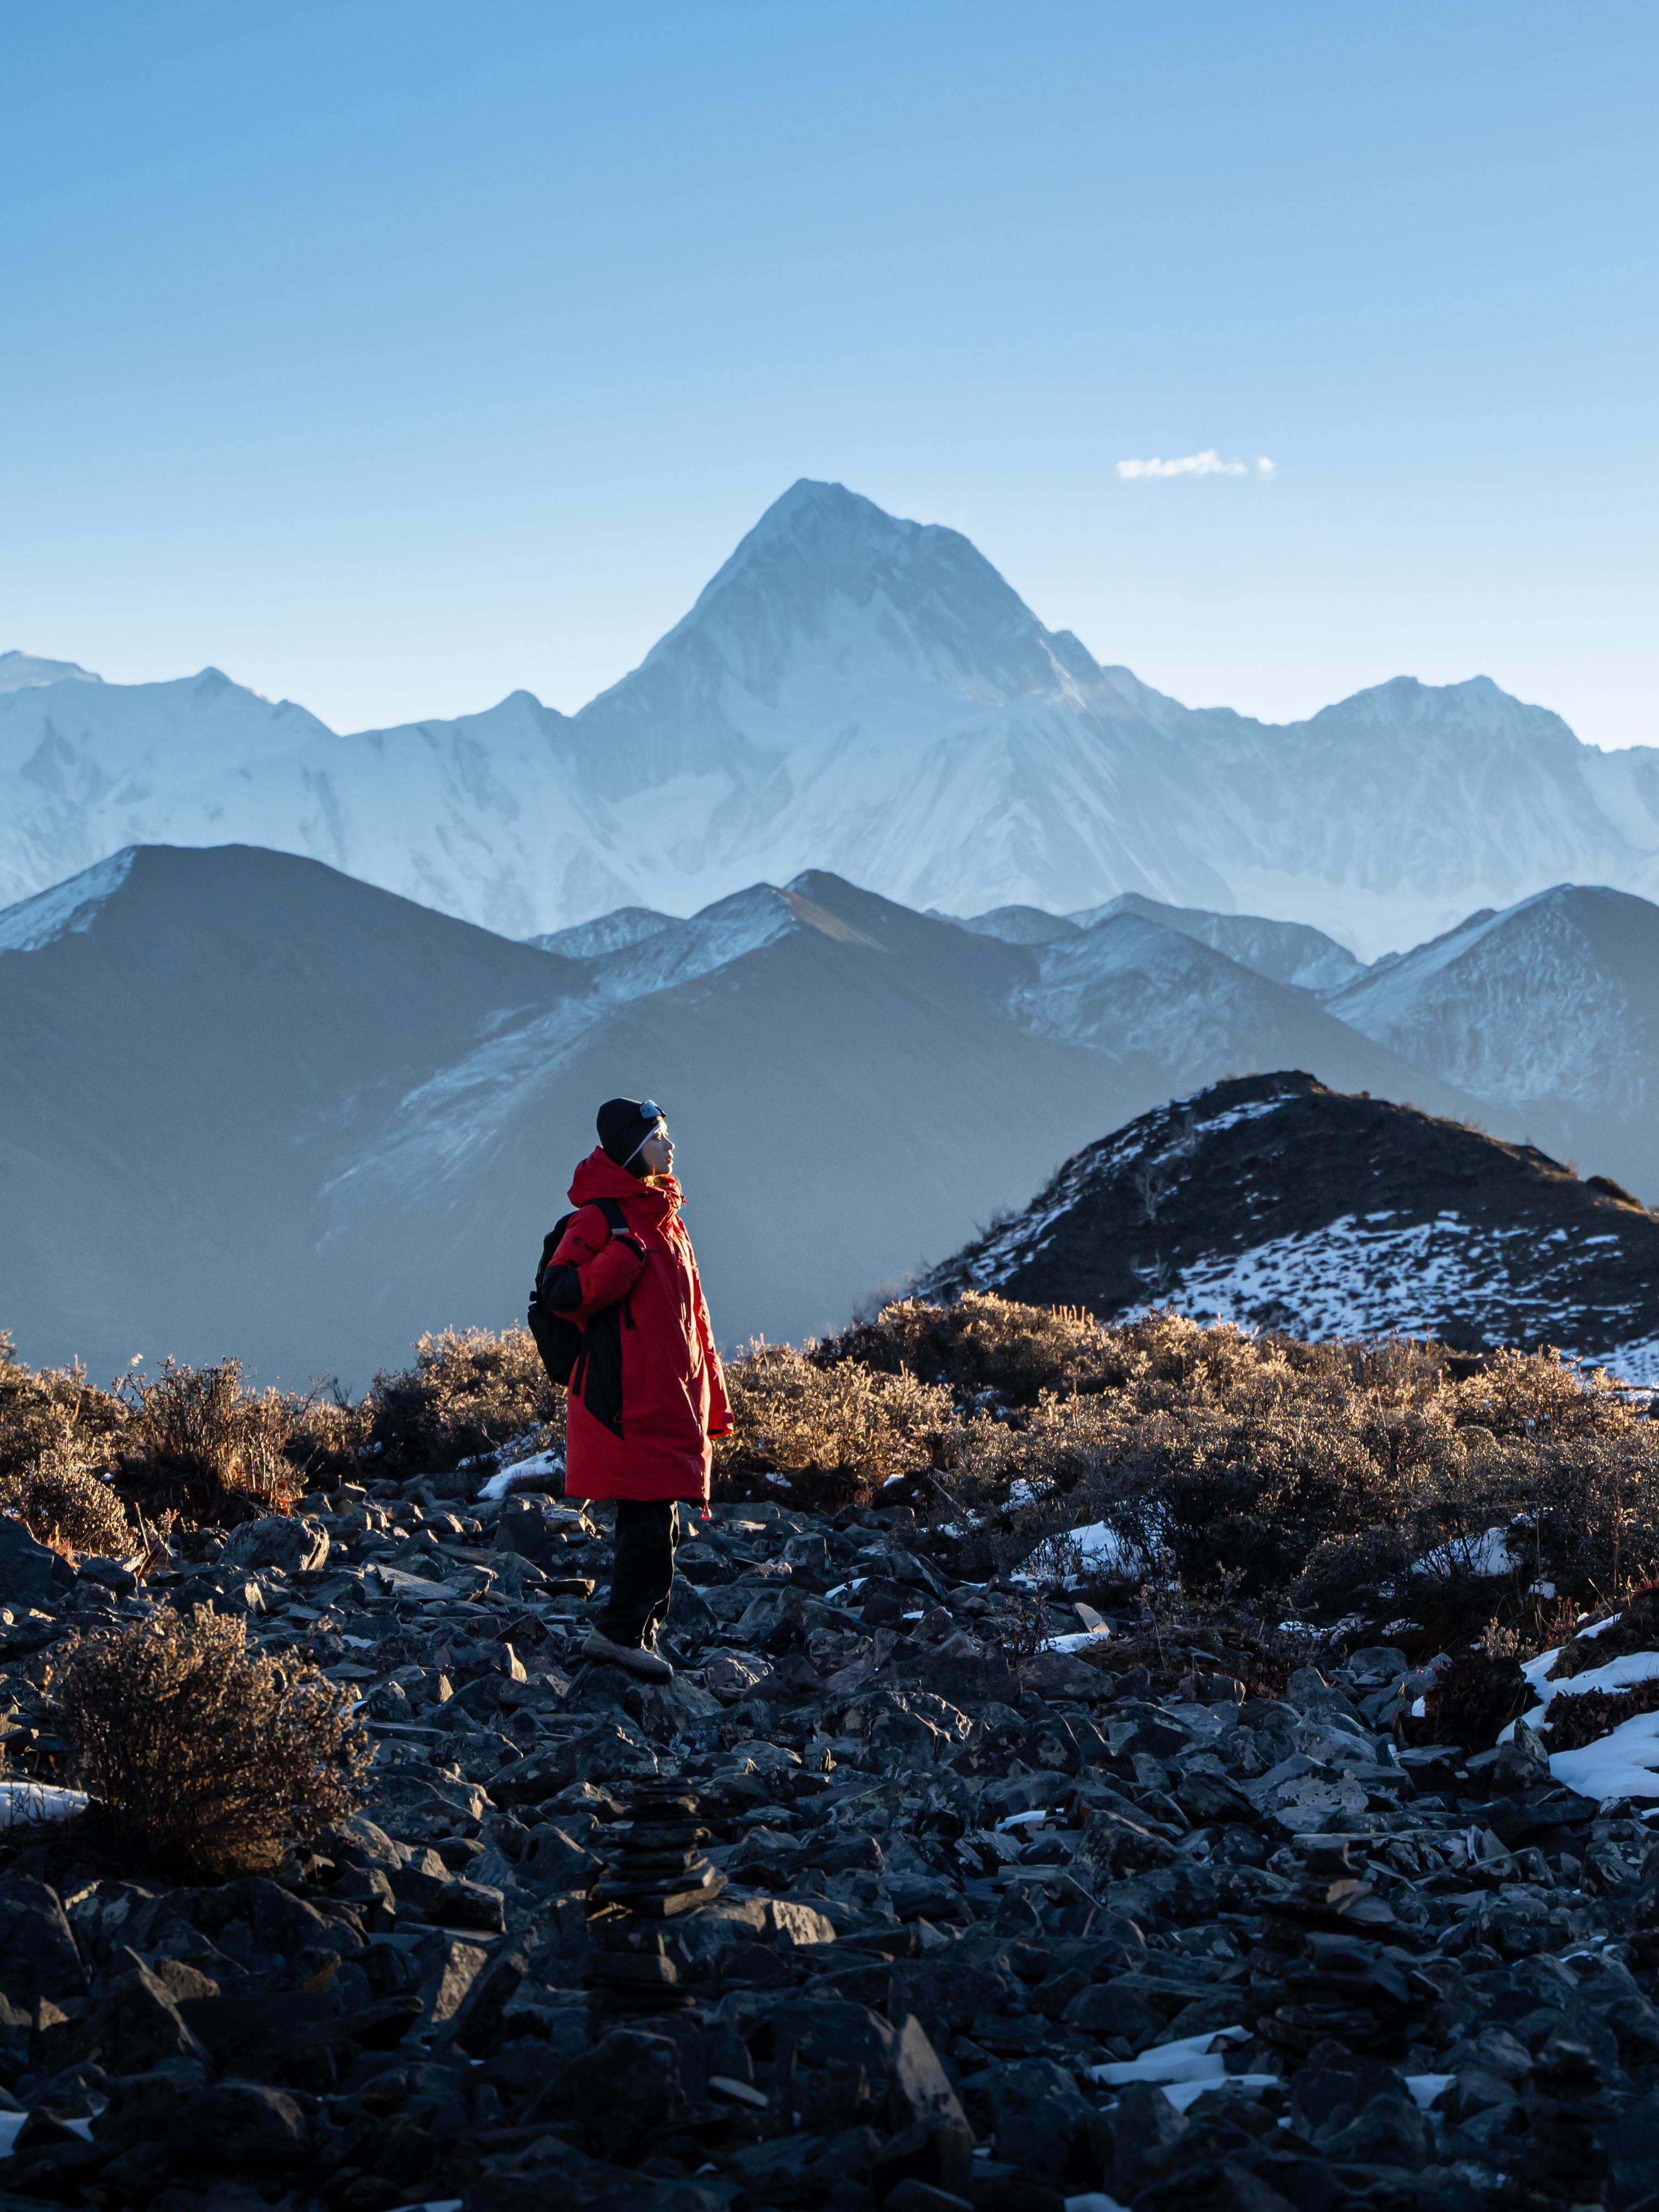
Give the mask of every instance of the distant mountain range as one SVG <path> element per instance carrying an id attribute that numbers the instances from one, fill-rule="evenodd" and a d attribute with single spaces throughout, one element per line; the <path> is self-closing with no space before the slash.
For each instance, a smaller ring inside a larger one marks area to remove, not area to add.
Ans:
<path id="1" fill-rule="evenodd" d="M 1501 1104 L 1547 1151 L 1603 1166 L 1650 1199 L 1659 1199 L 1659 908 L 1629 893 L 1594 886 L 1560 885 L 1541 892 L 1500 913 L 1479 913 L 1434 941 L 1377 964 L 1325 999 L 1340 1018 L 1448 1082 Z"/>
<path id="2" fill-rule="evenodd" d="M 0 1316 L 32 1359 L 84 1358 L 100 1376 L 145 1356 L 245 1354 L 267 1378 L 337 1373 L 356 1386 L 428 1328 L 512 1320 L 600 1099 L 618 1092 L 662 1099 L 679 1138 L 691 1220 L 721 1340 L 794 1337 L 841 1325 L 854 1304 L 952 1249 L 1102 1131 L 1229 1072 L 1300 1065 L 1333 1085 L 1468 1115 L 1492 1111 L 1334 1017 L 1316 998 L 1139 913 L 1115 910 L 1046 945 L 1020 945 L 881 899 L 823 871 L 743 890 L 682 922 L 635 910 L 532 945 L 508 940 L 290 854 L 234 847 L 128 849 L 0 915 Z"/>
<path id="3" fill-rule="evenodd" d="M 1492 1130 L 1521 1134 L 1566 1162 L 1585 1161 L 1659 1200 L 1659 906 L 1607 887 L 1559 884 L 1498 913 L 1483 909 L 1427 944 L 1364 966 L 1333 939 L 1305 926 L 1161 906 L 1132 894 L 1070 917 L 1014 906 L 966 920 L 964 927 L 1034 947 L 1052 993 L 1062 992 L 1071 970 L 1098 960 L 1094 933 L 1110 915 L 1133 915 L 1223 952 L 1231 963 L 1307 994 L 1332 1014 L 1419 1068 L 1482 1102 Z M 1179 1020 L 1182 1000 L 1172 987 L 1164 1012 Z M 1249 1017 L 1235 1004 L 1234 1028 L 1249 1035 Z"/>
<path id="4" fill-rule="evenodd" d="M 1042 624 L 964 537 L 896 519 L 840 486 L 802 481 L 778 500 L 641 667 L 570 718 L 520 690 L 482 714 L 341 737 L 292 702 L 270 703 L 213 670 L 169 684 L 105 685 L 73 664 L 0 654 L 0 902 L 42 890 L 130 845 L 249 843 L 313 857 L 362 880 L 514 939 L 558 933 L 617 907 L 697 909 L 747 887 L 823 868 L 908 906 L 972 915 L 1019 905 L 1087 915 L 1128 896 L 1167 927 L 1173 909 L 1202 909 L 1214 950 L 1238 951 L 1221 927 L 1250 913 L 1315 927 L 1364 959 L 1440 934 L 1477 906 L 1502 909 L 1564 882 L 1659 894 L 1659 748 L 1602 753 L 1484 678 L 1437 689 L 1403 677 L 1283 727 L 1177 703 Z M 1287 950 L 1273 980 L 1329 987 L 1340 977 L 1300 972 Z"/>
<path id="5" fill-rule="evenodd" d="M 923 1294 L 947 1297 L 975 1287 L 1036 1303 L 1079 1304 L 1108 1320 L 1167 1303 L 1201 1321 L 1224 1320 L 1314 1340 L 1394 1333 L 1429 1334 L 1466 1352 L 1548 1344 L 1644 1384 L 1659 1383 L 1659 1219 L 1606 1178 L 1583 1182 L 1542 1153 L 1392 1103 L 1336 1094 L 1302 1073 L 1280 1073 L 1223 1083 L 1148 1114 L 1075 1155 L 1025 1209 L 1003 1220 L 922 1280 Z"/>

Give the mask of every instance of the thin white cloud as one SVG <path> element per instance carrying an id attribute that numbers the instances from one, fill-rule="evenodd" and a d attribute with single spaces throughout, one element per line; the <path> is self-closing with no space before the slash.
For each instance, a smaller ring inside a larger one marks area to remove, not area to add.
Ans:
<path id="1" fill-rule="evenodd" d="M 1118 475 L 1124 480 L 1217 476 L 1242 477 L 1255 473 L 1266 477 L 1275 474 L 1275 464 L 1265 455 L 1258 457 L 1253 469 L 1243 460 L 1224 460 L 1214 448 L 1168 460 L 1158 458 L 1121 459 L 1115 464 Z"/>

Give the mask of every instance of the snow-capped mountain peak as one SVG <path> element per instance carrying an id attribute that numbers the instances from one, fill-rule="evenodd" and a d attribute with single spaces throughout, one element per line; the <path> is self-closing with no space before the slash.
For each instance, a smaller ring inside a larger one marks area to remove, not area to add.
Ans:
<path id="1" fill-rule="evenodd" d="M 1327 1002 L 1345 1022 L 1462 1088 L 1528 1109 L 1540 1139 L 1568 1152 L 1601 1146 L 1600 1116 L 1613 1111 L 1652 1123 L 1654 1069 L 1659 1063 L 1659 909 L 1644 900 L 1606 886 L 1557 884 L 1496 912 L 1475 914 L 1459 927 L 1373 969 Z M 1659 1163 L 1659 1146 L 1650 1139 L 1638 1176 Z"/>
<path id="2" fill-rule="evenodd" d="M 766 511 L 678 623 L 632 673 L 569 718 L 517 690 L 483 714 L 337 737 L 295 704 L 263 701 L 213 670 L 174 684 L 124 686 L 56 677 L 0 690 L 0 901 L 27 896 L 129 842 L 256 842 L 312 856 L 403 895 L 520 939 L 629 905 L 691 912 L 754 884 L 823 868 L 913 907 L 967 915 L 1015 905 L 1073 914 L 1131 893 L 1167 907 L 1312 925 L 1365 959 L 1440 933 L 1480 904 L 1501 909 L 1553 883 L 1579 880 L 1659 892 L 1659 749 L 1608 755 L 1580 744 L 1558 715 L 1507 696 L 1488 677 L 1438 688 L 1403 677 L 1277 729 L 1221 709 L 1189 710 L 1043 623 L 962 533 L 892 516 L 844 486 L 802 479 Z"/>
<path id="3" fill-rule="evenodd" d="M 644 666 L 674 657 L 691 640 L 708 642 L 732 678 L 761 700 L 774 701 L 803 647 L 842 656 L 854 641 L 969 696 L 1003 702 L 1027 693 L 1061 689 L 1075 673 L 1099 674 L 1073 638 L 1061 650 L 1013 590 L 967 538 L 945 526 L 902 520 L 838 483 L 801 479 L 772 505 L 704 590 L 686 618 L 653 649 Z"/>
<path id="4" fill-rule="evenodd" d="M 45 687 L 68 681 L 101 685 L 102 678 L 73 662 L 52 659 L 13 649 L 0 653 L 0 693 Z"/>

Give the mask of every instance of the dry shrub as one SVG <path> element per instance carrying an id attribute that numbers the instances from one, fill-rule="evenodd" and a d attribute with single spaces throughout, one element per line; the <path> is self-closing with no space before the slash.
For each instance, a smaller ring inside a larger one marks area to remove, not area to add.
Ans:
<path id="1" fill-rule="evenodd" d="M 824 1367 L 788 1346 L 757 1345 L 726 1370 L 736 1431 L 717 1449 L 722 1479 L 777 1473 L 789 1476 L 792 1488 L 805 1501 L 823 1504 L 870 1501 L 891 1478 L 926 1470 L 941 1459 L 945 1437 L 958 1425 L 950 1392 L 906 1372 L 873 1372 L 851 1361 Z"/>
<path id="2" fill-rule="evenodd" d="M 0 1331 L 0 1477 L 27 1473 L 46 1453 L 71 1439 L 89 1464 L 100 1463 L 126 1423 L 129 1411 L 120 1395 L 88 1385 L 82 1370 L 32 1370 L 16 1360 L 10 1334 Z"/>
<path id="3" fill-rule="evenodd" d="M 563 1439 L 564 1395 L 550 1382 L 530 1332 L 518 1326 L 498 1334 L 481 1328 L 425 1335 L 418 1340 L 413 1369 L 376 1373 L 367 1402 L 370 1439 L 385 1472 L 398 1474 L 448 1471 L 543 1424 L 548 1427 L 550 1446 Z"/>
<path id="4" fill-rule="evenodd" d="M 123 1557 L 132 1548 L 135 1535 L 118 1493 L 88 1464 L 71 1432 L 46 1448 L 27 1471 L 0 1474 L 0 1510 L 16 1515 L 38 1540 L 69 1553 Z"/>
<path id="5" fill-rule="evenodd" d="M 1012 1663 L 1031 1658 L 1041 1650 L 1051 1633 L 1045 1607 L 1038 1598 L 1025 1593 L 1012 1593 L 987 1623 L 987 1634 L 1000 1646 Z"/>
<path id="6" fill-rule="evenodd" d="M 1565 1680 L 1623 1656 L 1659 1648 L 1659 1584 L 1650 1583 L 1632 1589 L 1618 1618 L 1593 1634 L 1572 1636 L 1564 1645 L 1550 1673 L 1550 1680 Z"/>
<path id="7" fill-rule="evenodd" d="M 904 1371 L 970 1399 L 989 1392 L 1008 1405 L 1031 1405 L 1042 1391 L 1097 1388 L 1107 1372 L 1108 1333 L 1083 1309 L 1024 1305 L 989 1293 L 967 1292 L 955 1306 L 940 1307 L 912 1298 L 888 1304 L 876 1316 L 813 1348 L 814 1363 L 828 1368 L 850 1362 L 875 1372 L 896 1374 Z"/>
<path id="8" fill-rule="evenodd" d="M 272 1871 L 294 1845 L 308 1843 L 350 1816 L 359 1802 L 372 1751 L 362 1724 L 350 1717 L 351 1686 L 329 1682 L 308 1662 L 247 1650 L 245 1620 L 198 1607 L 188 1621 L 167 1607 L 144 1620 L 69 1645 L 52 1692 L 52 1717 L 74 1749 L 76 1779 L 94 1800 L 94 1823 L 112 1856 L 184 1879 L 213 1881 Z"/>
<path id="9" fill-rule="evenodd" d="M 1395 1340 L 1308 1345 L 1156 1312 L 1125 1328 L 1100 1329 L 1095 1376 L 1085 1389 L 1041 1391 L 1035 1403 L 998 1421 L 961 1420 L 950 1438 L 956 1495 L 995 1525 L 976 1540 L 987 1565 L 1006 1565 L 1044 1536 L 1099 1520 L 1194 1592 L 1229 1586 L 1243 1599 L 1280 1598 L 1327 1616 L 1408 1601 L 1413 1613 L 1479 1625 L 1504 1586 L 1470 1572 L 1463 1555 L 1487 1528 L 1513 1526 L 1516 1558 L 1507 1601 L 1520 1606 L 1533 1582 L 1608 1589 L 1659 1567 L 1659 1431 L 1599 1375 L 1588 1376 L 1553 1353 L 1495 1355 L 1482 1373 L 1457 1376 L 1441 1347 Z M 902 1313 L 902 1328 L 925 1340 L 931 1309 Z"/>
<path id="10" fill-rule="evenodd" d="M 1546 1433 L 1559 1441 L 1600 1433 L 1610 1412 L 1624 1405 L 1601 1370 L 1589 1378 L 1552 1351 L 1530 1354 L 1506 1348 L 1492 1355 L 1482 1370 L 1449 1385 L 1446 1394 L 1460 1426 L 1476 1425 L 1497 1437 L 1528 1440 Z"/>
<path id="11" fill-rule="evenodd" d="M 291 1431 L 284 1452 L 305 1488 L 331 1488 L 360 1474 L 363 1453 L 371 1434 L 371 1409 L 368 1399 L 353 1404 L 331 1390 L 316 1389 L 293 1407 Z"/>
<path id="12" fill-rule="evenodd" d="M 241 1385 L 240 1362 L 233 1358 L 198 1368 L 166 1360 L 157 1376 L 131 1383 L 132 1409 L 118 1443 L 120 1482 L 147 1513 L 171 1508 L 189 1519 L 221 1525 L 291 1510 L 301 1492 L 300 1477 L 286 1455 L 294 1429 L 294 1402 L 276 1391 L 249 1392 Z"/>
<path id="13" fill-rule="evenodd" d="M 1593 1689 L 1558 1696 L 1551 1701 L 1540 1730 L 1551 1753 L 1577 1748 L 1595 1741 L 1629 1718 L 1659 1710 L 1659 1680 L 1657 1677 L 1613 1692 Z"/>
<path id="14" fill-rule="evenodd" d="M 1198 1678 L 1217 1675 L 1239 1684 L 1246 1698 L 1279 1699 L 1285 1697 L 1290 1674 L 1310 1662 L 1310 1649 L 1306 1638 L 1284 1632 L 1271 1620 L 1174 1592 L 1148 1592 L 1141 1624 L 1099 1647 L 1098 1662 L 1118 1674 L 1145 1668 L 1158 1693 L 1195 1694 Z"/>
<path id="15" fill-rule="evenodd" d="M 1476 1650 L 1459 1654 L 1438 1671 L 1425 1698 L 1425 1716 L 1412 1729 L 1420 1742 L 1456 1744 L 1471 1752 L 1490 1747 L 1501 1729 L 1523 1711 L 1532 1697 L 1517 1659 Z"/>

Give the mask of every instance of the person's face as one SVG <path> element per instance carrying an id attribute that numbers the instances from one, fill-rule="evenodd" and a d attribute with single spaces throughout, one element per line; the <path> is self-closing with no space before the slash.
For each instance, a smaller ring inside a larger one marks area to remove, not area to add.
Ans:
<path id="1" fill-rule="evenodd" d="M 674 1157 L 674 1143 L 665 1127 L 660 1127 L 641 1145 L 638 1156 L 647 1173 L 655 1175 L 672 1173 Z"/>

